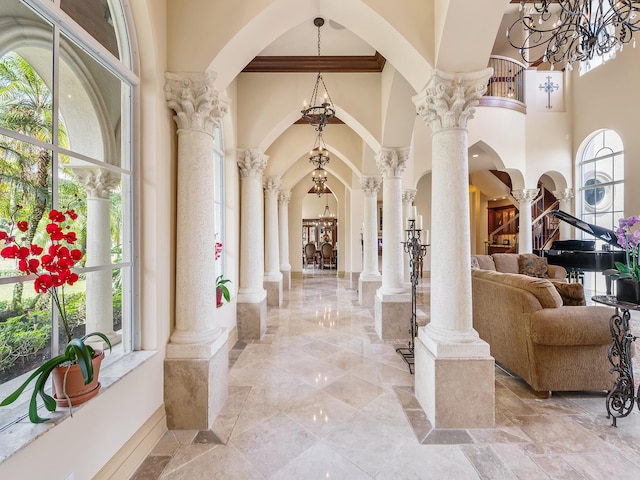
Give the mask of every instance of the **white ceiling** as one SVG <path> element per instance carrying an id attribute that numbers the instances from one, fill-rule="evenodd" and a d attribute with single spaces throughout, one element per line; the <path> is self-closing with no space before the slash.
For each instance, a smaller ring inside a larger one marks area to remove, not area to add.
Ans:
<path id="1" fill-rule="evenodd" d="M 295 27 L 277 39 L 260 52 L 259 56 L 317 56 L 317 29 L 312 20 Z M 325 18 L 325 24 L 320 28 L 321 40 L 321 55 L 360 55 L 369 56 L 375 54 L 375 50 L 352 32 L 335 22 Z"/>

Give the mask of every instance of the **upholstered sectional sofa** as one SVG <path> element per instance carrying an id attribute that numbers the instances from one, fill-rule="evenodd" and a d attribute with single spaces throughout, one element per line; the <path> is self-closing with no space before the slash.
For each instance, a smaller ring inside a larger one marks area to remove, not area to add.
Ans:
<path id="1" fill-rule="evenodd" d="M 493 269 L 487 256 L 476 256 L 478 266 L 472 270 L 473 325 L 482 339 L 488 342 L 494 359 L 506 369 L 522 378 L 541 397 L 548 397 L 552 391 L 610 390 L 616 377 L 610 371 L 611 367 L 607 354 L 612 341 L 608 321 L 614 310 L 603 306 L 565 306 L 557 289 L 549 279 L 498 271 L 513 269 L 515 254 L 493 254 Z M 565 277 L 563 272 L 549 267 L 549 274 Z"/>

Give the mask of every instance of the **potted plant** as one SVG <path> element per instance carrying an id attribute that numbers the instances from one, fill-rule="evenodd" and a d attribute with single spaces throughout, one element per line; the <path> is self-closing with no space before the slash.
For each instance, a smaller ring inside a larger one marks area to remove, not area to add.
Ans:
<path id="1" fill-rule="evenodd" d="M 632 217 L 619 219 L 619 226 L 616 230 L 617 241 L 620 246 L 625 249 L 625 263 L 619 262 L 615 262 L 616 268 L 605 270 L 602 274 L 610 276 L 613 280 L 617 280 L 616 285 L 616 296 L 618 300 L 636 304 L 640 304 L 640 267 L 639 263 L 640 245 L 640 217 L 636 216 L 630 216 Z"/>
<path id="2" fill-rule="evenodd" d="M 216 303 L 219 308 L 222 304 L 222 297 L 228 302 L 230 302 L 230 292 L 226 284 L 231 282 L 223 277 L 223 275 L 219 275 L 216 280 Z"/>
<path id="3" fill-rule="evenodd" d="M 26 221 L 14 222 L 15 212 L 12 218 L 10 233 L 0 231 L 0 241 L 5 242 L 0 254 L 3 258 L 16 259 L 18 270 L 27 275 L 35 275 L 34 288 L 37 293 L 49 293 L 58 312 L 59 318 L 64 328 L 68 342 L 63 353 L 48 360 L 33 372 L 24 383 L 0 403 L 0 407 L 13 403 L 31 382 L 35 382 L 29 405 L 29 420 L 34 423 L 40 423 L 49 419 L 38 416 L 37 408 L 37 394 L 41 397 L 47 410 L 54 411 L 57 405 L 77 405 L 96 395 L 101 385 L 97 381 L 100 364 L 105 354 L 86 343 L 89 337 L 100 337 L 111 348 L 110 340 L 103 333 L 95 332 L 87 334 L 80 338 L 73 338 L 71 328 L 65 307 L 64 286 L 74 284 L 78 279 L 78 274 L 71 270 L 82 257 L 82 252 L 73 246 L 77 240 L 76 233 L 70 230 L 68 222 L 77 219 L 77 214 L 71 208 L 63 212 L 54 209 L 49 212 L 46 230 L 49 240 L 44 247 L 35 244 L 21 245 L 12 234 L 14 223 L 19 231 L 26 232 L 29 227 Z M 46 381 L 53 372 L 54 378 L 54 397 L 45 392 Z M 79 383 L 80 392 L 75 392 L 71 389 L 74 383 Z M 77 382 L 73 381 L 76 375 L 81 379 Z"/>

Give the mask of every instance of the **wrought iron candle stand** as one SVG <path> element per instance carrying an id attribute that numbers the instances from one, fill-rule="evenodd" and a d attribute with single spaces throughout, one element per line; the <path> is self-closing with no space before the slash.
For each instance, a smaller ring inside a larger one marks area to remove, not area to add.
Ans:
<path id="1" fill-rule="evenodd" d="M 407 347 L 400 347 L 395 350 L 397 351 L 408 365 L 410 373 L 414 374 L 414 365 L 415 361 L 414 352 L 414 343 L 418 328 L 417 317 L 417 305 L 416 300 L 417 286 L 419 275 L 419 266 L 421 262 L 421 258 L 426 254 L 426 247 L 429 245 L 421 245 L 420 240 L 421 229 L 415 229 L 415 219 L 409 219 L 409 229 L 406 229 L 407 241 L 403 243 L 404 249 L 409 255 L 410 281 L 412 289 L 411 294 L 412 303 L 411 308 L 410 330 L 409 328 L 410 338 Z"/>
<path id="2" fill-rule="evenodd" d="M 612 343 L 608 352 L 608 357 L 612 367 L 611 372 L 619 374 L 608 394 L 606 400 L 607 418 L 613 418 L 612 426 L 617 427 L 616 422 L 617 418 L 625 417 L 631 413 L 635 403 L 640 409 L 640 386 L 636 393 L 633 371 L 631 345 L 637 338 L 629 331 L 630 310 L 640 310 L 640 305 L 632 304 L 618 301 L 615 296 L 593 296 L 592 300 L 599 303 L 615 307 L 615 313 L 610 319 L 610 329 L 612 337 Z"/>

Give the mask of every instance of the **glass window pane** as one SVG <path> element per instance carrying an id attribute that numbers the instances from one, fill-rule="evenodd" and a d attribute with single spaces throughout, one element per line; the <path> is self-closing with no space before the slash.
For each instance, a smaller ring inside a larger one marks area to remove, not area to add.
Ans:
<path id="1" fill-rule="evenodd" d="M 42 218 L 51 205 L 51 152 L 29 143 L 20 141 L 7 136 L 0 135 L 0 229 L 7 231 L 12 217 L 22 221 L 28 221 L 29 229 L 25 234 L 28 241 L 32 240 L 37 232 L 44 232 L 44 227 Z"/>
<path id="2" fill-rule="evenodd" d="M 94 38 L 117 58 L 119 58 L 118 44 L 111 10 L 107 0 L 61 0 L 60 5 L 61 9 L 77 22 L 82 28 Z"/>
<path id="3" fill-rule="evenodd" d="M 50 89 L 51 81 L 52 60 L 51 52 L 43 49 L 22 49 L 16 48 L 16 51 L 10 51 L 0 58 L 0 126 L 47 143 L 51 143 L 53 126 L 52 121 L 53 97 Z"/>
<path id="4" fill-rule="evenodd" d="M 75 152 L 120 167 L 122 154 L 121 147 L 122 100 L 122 82 L 107 69 L 62 34 L 61 39 L 60 80 L 59 94 L 60 100 L 60 113 L 65 125 L 68 148 Z"/>
<path id="5" fill-rule="evenodd" d="M 0 284 L 0 385 L 13 379 L 37 367 L 45 360 L 51 358 L 51 300 L 47 294 L 36 294 L 32 282 Z M 7 272 L 15 269 L 15 264 L 12 260 L 0 259 L 0 272 L 4 276 Z"/>
<path id="6" fill-rule="evenodd" d="M 80 233 L 82 244 L 86 246 L 86 267 L 103 266 L 122 261 L 123 229 L 122 200 L 121 190 L 122 174 L 77 159 L 62 156 L 60 163 L 59 175 L 58 204 L 63 208 L 73 208 L 84 223 Z"/>

